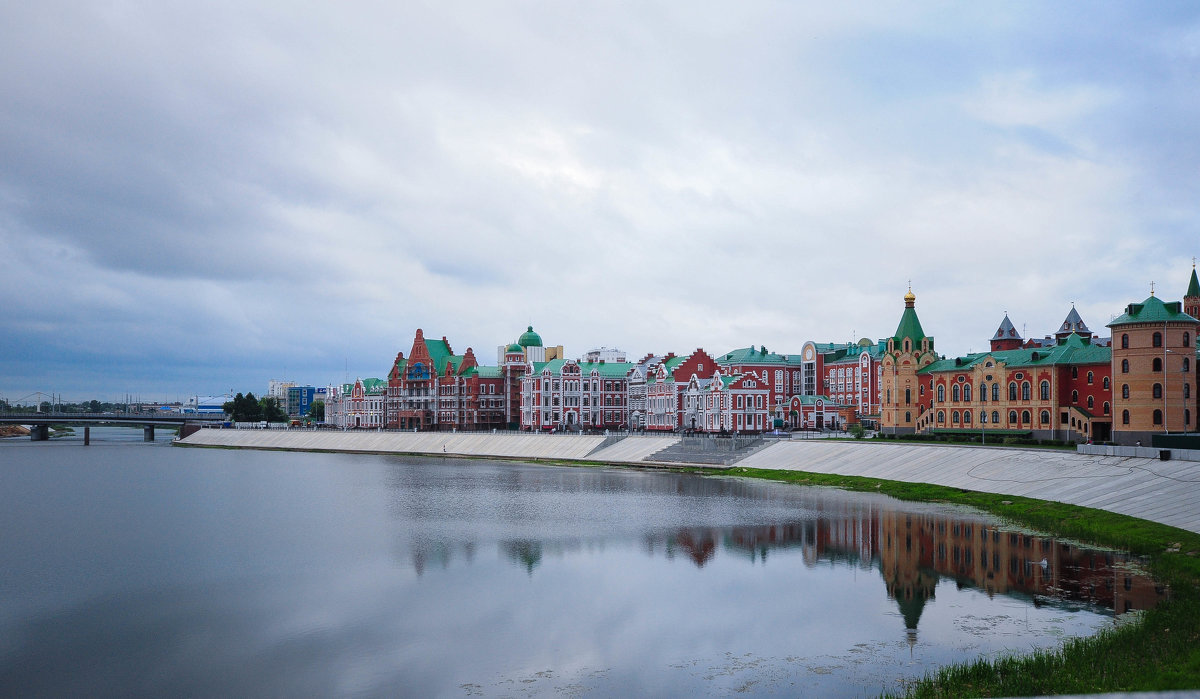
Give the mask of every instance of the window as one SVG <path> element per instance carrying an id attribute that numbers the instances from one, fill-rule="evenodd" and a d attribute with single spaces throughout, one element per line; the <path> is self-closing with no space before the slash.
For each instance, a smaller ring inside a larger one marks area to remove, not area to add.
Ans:
<path id="1" fill-rule="evenodd" d="M 1089 410 L 1090 410 L 1094 408 L 1094 397 L 1090 395 L 1087 398 L 1087 406 Z"/>
<path id="2" fill-rule="evenodd" d="M 999 392 L 999 387 L 998 383 L 993 383 L 991 391 L 992 395 L 992 401 L 1000 401 Z"/>
<path id="3" fill-rule="evenodd" d="M 905 404 L 907 405 L 911 404 L 911 389 L 907 388 L 905 390 Z"/>
<path id="4" fill-rule="evenodd" d="M 963 384 L 963 401 L 969 402 L 972 400 L 971 391 L 971 384 Z"/>
<path id="5" fill-rule="evenodd" d="M 963 416 L 963 420 L 964 424 L 970 424 L 972 420 L 972 415 L 970 411 L 964 411 Z"/>
<path id="6" fill-rule="evenodd" d="M 1163 338 L 1162 333 L 1156 331 L 1152 337 L 1152 346 L 1157 348 L 1158 347 L 1162 347 Z"/>
<path id="7" fill-rule="evenodd" d="M 1043 424 L 1050 424 L 1050 414 L 1048 410 L 1043 410 L 1040 414 L 1040 422 Z"/>
<path id="8" fill-rule="evenodd" d="M 1162 410 L 1156 408 L 1153 412 L 1153 425 L 1163 425 L 1163 415 Z"/>
<path id="9" fill-rule="evenodd" d="M 1010 424 L 1017 424 L 1017 415 L 1016 411 L 1010 411 L 1008 418 Z"/>
<path id="10" fill-rule="evenodd" d="M 958 424 L 959 422 L 959 415 L 958 411 L 954 411 L 953 413 L 952 411 L 952 424 Z"/>
<path id="11" fill-rule="evenodd" d="M 1073 366 L 1071 370 L 1071 374 L 1073 379 L 1079 378 L 1078 377 L 1078 367 Z"/>
<path id="12" fill-rule="evenodd" d="M 993 411 L 992 414 L 992 422 L 995 424 L 999 424 L 1000 420 L 999 419 L 999 415 L 998 411 Z"/>
<path id="13" fill-rule="evenodd" d="M 1102 386 L 1104 390 L 1109 390 L 1110 388 L 1110 378 L 1106 376 L 1107 377 L 1104 377 L 1102 382 Z"/>
<path id="14" fill-rule="evenodd" d="M 1122 334 L 1121 339 L 1121 349 L 1129 349 L 1129 338 L 1128 334 Z"/>
<path id="15" fill-rule="evenodd" d="M 1183 383 L 1183 397 L 1186 399 L 1190 398 L 1190 383 Z"/>
<path id="16" fill-rule="evenodd" d="M 1184 357 L 1182 360 L 1182 372 L 1187 374 L 1190 370 L 1190 362 L 1188 357 Z"/>
<path id="17" fill-rule="evenodd" d="M 1130 425 L 1130 414 L 1129 410 L 1123 410 L 1122 415 L 1122 424 L 1126 425 Z"/>
<path id="18" fill-rule="evenodd" d="M 1121 365 L 1121 373 L 1128 373 L 1130 364 L 1128 359 L 1123 359 Z"/>
<path id="19" fill-rule="evenodd" d="M 1156 382 L 1153 386 L 1153 399 L 1162 399 L 1162 385 Z"/>
<path id="20" fill-rule="evenodd" d="M 945 385 L 938 385 L 936 390 L 937 400 L 939 403 L 945 401 Z"/>
<path id="21" fill-rule="evenodd" d="M 1027 381 L 1022 383 L 1022 400 L 1030 401 L 1031 395 L 1031 384 Z"/>
<path id="22" fill-rule="evenodd" d="M 1094 380 L 1094 374 L 1092 371 L 1088 371 L 1090 372 L 1087 372 L 1086 380 L 1089 385 L 1093 384 Z"/>
<path id="23" fill-rule="evenodd" d="M 1191 349 L 1191 338 L 1189 332 L 1183 332 L 1183 338 L 1182 347 Z"/>
<path id="24" fill-rule="evenodd" d="M 956 384 L 952 386 L 951 396 L 952 394 L 952 401 L 957 402 L 960 400 L 960 387 Z"/>
<path id="25" fill-rule="evenodd" d="M 1130 395 L 1130 389 L 1128 384 L 1123 384 L 1121 392 L 1123 399 L 1129 399 Z"/>
<path id="26" fill-rule="evenodd" d="M 1071 402 L 1074 403 L 1078 403 L 1079 399 L 1079 394 L 1077 390 L 1073 390 L 1071 396 Z"/>
<path id="27" fill-rule="evenodd" d="M 911 413 L 906 411 L 905 416 L 905 421 L 906 423 L 911 422 Z"/>
<path id="28" fill-rule="evenodd" d="M 1021 421 L 1024 424 L 1029 424 L 1031 421 L 1031 412 L 1027 410 L 1022 412 Z"/>
<path id="29" fill-rule="evenodd" d="M 987 402 L 987 384 L 981 384 L 980 397 L 980 402 Z"/>
<path id="30" fill-rule="evenodd" d="M 1110 403 L 1107 401 L 1105 401 L 1102 406 L 1104 415 L 1109 415 L 1110 413 Z"/>
<path id="31" fill-rule="evenodd" d="M 1010 382 L 1009 387 L 1009 400 L 1014 402 L 1017 398 L 1017 384 L 1014 382 Z"/>
<path id="32" fill-rule="evenodd" d="M 1162 359 L 1157 357 L 1152 360 L 1152 372 L 1161 372 L 1163 367 L 1162 366 Z"/>
<path id="33" fill-rule="evenodd" d="M 1050 394 L 1050 383 L 1044 379 L 1040 384 L 1040 400 L 1049 400 Z"/>

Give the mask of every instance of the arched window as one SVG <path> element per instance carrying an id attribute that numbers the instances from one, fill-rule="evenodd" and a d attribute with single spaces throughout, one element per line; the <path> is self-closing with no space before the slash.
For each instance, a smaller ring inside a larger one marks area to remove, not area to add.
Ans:
<path id="1" fill-rule="evenodd" d="M 1103 379 L 1102 384 L 1104 390 L 1110 390 L 1110 377 L 1105 376 Z"/>
<path id="2" fill-rule="evenodd" d="M 1162 358 L 1155 357 L 1152 361 L 1152 372 L 1162 372 Z"/>
<path id="3" fill-rule="evenodd" d="M 1153 393 L 1152 397 L 1155 399 L 1162 399 L 1162 385 L 1156 382 L 1153 386 Z"/>
<path id="4" fill-rule="evenodd" d="M 1027 381 L 1022 383 L 1021 393 L 1022 397 L 1022 400 L 1030 400 L 1031 396 L 1031 384 Z"/>
<path id="5" fill-rule="evenodd" d="M 906 338 L 904 342 L 904 351 L 907 352 L 911 350 L 911 344 L 910 340 Z"/>
<path id="6" fill-rule="evenodd" d="M 952 386 L 951 396 L 952 394 L 952 401 L 957 402 L 960 400 L 960 387 L 956 384 Z"/>
<path id="7" fill-rule="evenodd" d="M 1050 424 L 1050 414 L 1048 410 L 1043 410 L 1040 414 L 1040 424 Z"/>
<path id="8" fill-rule="evenodd" d="M 1107 401 L 1105 401 L 1102 406 L 1104 415 L 1109 415 L 1110 413 L 1110 403 Z"/>
<path id="9" fill-rule="evenodd" d="M 1162 347 L 1163 338 L 1162 333 L 1156 331 L 1153 333 L 1152 340 L 1152 347 Z"/>
<path id="10" fill-rule="evenodd" d="M 1130 364 L 1128 359 L 1123 359 L 1121 365 L 1121 373 L 1128 373 Z"/>
<path id="11" fill-rule="evenodd" d="M 906 423 L 911 422 L 911 413 L 906 411 L 905 416 L 905 421 Z"/>
<path id="12" fill-rule="evenodd" d="M 1130 395 L 1130 389 L 1128 384 L 1123 384 L 1121 392 L 1123 399 L 1129 399 Z"/>
<path id="13" fill-rule="evenodd" d="M 1087 397 L 1087 406 L 1090 411 L 1094 408 L 1094 397 L 1090 395 L 1088 396 Z"/>
<path id="14" fill-rule="evenodd" d="M 1079 394 L 1077 390 L 1073 390 L 1071 396 L 1071 402 L 1074 403 L 1078 403 L 1079 398 Z"/>
<path id="15" fill-rule="evenodd" d="M 963 420 L 964 424 L 970 424 L 972 421 L 972 413 L 969 411 L 964 411 L 963 416 Z"/>
<path id="16" fill-rule="evenodd" d="M 979 420 L 980 424 L 986 424 L 988 421 L 988 415 L 986 411 L 981 411 Z"/>
<path id="17" fill-rule="evenodd" d="M 905 404 L 907 405 L 911 404 L 911 389 L 906 387 L 905 392 Z"/>
<path id="18" fill-rule="evenodd" d="M 1190 398 L 1190 383 L 1183 383 L 1183 397 L 1186 399 Z"/>
<path id="19" fill-rule="evenodd" d="M 1183 334 L 1183 338 L 1182 347 L 1191 349 L 1191 338 L 1190 333 L 1185 331 Z"/>
<path id="20" fill-rule="evenodd" d="M 999 392 L 999 387 L 998 383 L 993 383 L 991 391 L 992 395 L 991 397 L 993 401 L 1000 401 Z"/>
<path id="21" fill-rule="evenodd" d="M 1182 372 L 1187 374 L 1190 370 L 1190 361 L 1188 357 L 1183 357 L 1182 362 Z"/>
<path id="22" fill-rule="evenodd" d="M 1087 374 L 1086 381 L 1087 379 L 1087 384 L 1091 385 L 1094 381 L 1094 373 L 1090 370 Z"/>
<path id="23" fill-rule="evenodd" d="M 963 401 L 970 402 L 972 399 L 971 393 L 972 393 L 971 385 L 966 383 L 963 387 Z"/>
<path id="24" fill-rule="evenodd" d="M 1078 367 L 1074 366 L 1073 366 L 1071 370 L 1071 374 L 1073 379 L 1078 378 Z"/>
<path id="25" fill-rule="evenodd" d="M 1023 424 L 1029 424 L 1031 421 L 1031 416 L 1030 411 L 1026 410 L 1027 411 L 1022 411 L 1022 415 L 1021 419 Z"/>
<path id="26" fill-rule="evenodd" d="M 940 423 L 944 423 L 945 421 L 945 415 L 944 411 L 939 410 L 937 413 L 937 422 Z"/>
<path id="27" fill-rule="evenodd" d="M 1050 394 L 1050 385 L 1049 381 L 1043 380 L 1040 384 L 1040 400 L 1049 400 Z"/>
<path id="28" fill-rule="evenodd" d="M 992 421 L 995 425 L 1000 423 L 998 411 L 993 411 L 992 414 Z"/>
<path id="29" fill-rule="evenodd" d="M 945 401 L 945 385 L 937 385 L 937 400 L 939 403 Z"/>
<path id="30" fill-rule="evenodd" d="M 1010 424 L 1017 424 L 1017 415 L 1016 411 L 1010 411 L 1008 418 Z"/>
<path id="31" fill-rule="evenodd" d="M 952 424 L 958 424 L 959 422 L 959 415 L 958 411 L 953 411 L 951 416 L 952 420 Z"/>
<path id="32" fill-rule="evenodd" d="M 1130 415 L 1129 410 L 1123 410 L 1122 415 L 1122 424 L 1126 425 L 1130 425 Z"/>
<path id="33" fill-rule="evenodd" d="M 1184 414 L 1184 419 L 1185 427 L 1191 425 L 1190 409 L 1185 409 Z"/>
<path id="34" fill-rule="evenodd" d="M 1129 338 L 1128 334 L 1122 334 L 1121 339 L 1121 349 L 1129 349 Z"/>
<path id="35" fill-rule="evenodd" d="M 1017 398 L 1017 384 L 1014 382 L 1010 382 L 1009 387 L 1009 400 L 1014 402 Z"/>
<path id="36" fill-rule="evenodd" d="M 1153 419 L 1152 421 L 1154 425 L 1163 425 L 1163 414 L 1161 409 L 1155 409 L 1153 412 Z"/>

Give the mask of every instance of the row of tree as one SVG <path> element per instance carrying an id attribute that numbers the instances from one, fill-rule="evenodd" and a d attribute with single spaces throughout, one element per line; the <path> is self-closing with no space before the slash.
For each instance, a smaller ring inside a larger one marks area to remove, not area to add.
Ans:
<path id="1" fill-rule="evenodd" d="M 232 401 L 228 401 L 223 404 L 223 410 L 234 422 L 256 422 L 260 421 L 275 422 L 287 421 L 288 417 L 285 411 L 280 407 L 277 399 L 273 397 L 256 398 L 252 392 L 244 395 L 238 392 Z"/>

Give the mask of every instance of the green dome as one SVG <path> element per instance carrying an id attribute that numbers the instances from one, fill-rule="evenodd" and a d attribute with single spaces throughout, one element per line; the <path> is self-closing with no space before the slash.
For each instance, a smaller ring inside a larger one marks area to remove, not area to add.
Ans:
<path id="1" fill-rule="evenodd" d="M 507 346 L 506 352 L 511 353 L 519 353 L 524 351 L 520 344 L 513 343 Z"/>
<path id="2" fill-rule="evenodd" d="M 523 347 L 543 347 L 541 336 L 534 332 L 532 326 L 530 325 L 525 333 L 522 334 L 518 339 L 517 344 Z"/>

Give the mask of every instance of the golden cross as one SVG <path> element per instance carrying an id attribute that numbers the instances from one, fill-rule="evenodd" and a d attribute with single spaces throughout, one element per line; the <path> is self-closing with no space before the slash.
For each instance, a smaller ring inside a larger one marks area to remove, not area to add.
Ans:
<path id="1" fill-rule="evenodd" d="M 1155 292 L 1155 282 L 1151 280 L 1150 286 L 1151 284 L 1151 295 L 1154 296 Z"/>

